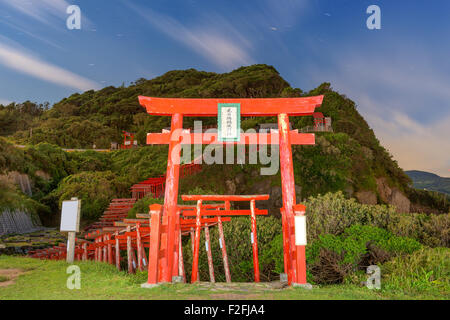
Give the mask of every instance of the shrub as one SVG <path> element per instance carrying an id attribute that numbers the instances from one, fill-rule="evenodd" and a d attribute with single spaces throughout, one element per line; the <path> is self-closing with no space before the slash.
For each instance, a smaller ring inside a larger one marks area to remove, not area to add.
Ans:
<path id="1" fill-rule="evenodd" d="M 346 229 L 340 236 L 330 234 L 322 235 L 310 244 L 306 249 L 306 258 L 311 271 L 313 281 L 317 283 L 324 283 L 328 284 L 342 282 L 347 274 L 351 271 L 356 271 L 367 267 L 369 262 L 371 264 L 383 263 L 393 256 L 409 254 L 421 248 L 421 246 L 416 240 L 408 238 L 395 236 L 386 230 L 370 226 L 356 225 Z"/>
<path id="2" fill-rule="evenodd" d="M 398 236 L 413 238 L 418 240 L 422 243 L 431 247 L 440 246 L 448 247 L 450 243 L 450 214 L 433 215 L 414 213 L 397 213 L 394 207 L 382 205 L 366 205 L 357 203 L 355 199 L 346 199 L 342 192 L 337 192 L 308 198 L 305 204 L 307 208 L 308 242 L 312 241 L 322 234 L 330 234 L 339 235 L 347 228 L 356 224 L 372 226 L 385 229 Z"/>
<path id="3" fill-rule="evenodd" d="M 112 198 L 119 196 L 125 196 L 129 193 L 127 184 L 113 173 L 110 171 L 102 172 L 82 172 L 78 174 L 71 175 L 61 181 L 57 189 L 51 192 L 47 200 L 56 200 L 60 207 L 63 200 L 68 200 L 73 197 L 77 197 L 82 200 L 81 211 L 83 221 L 93 221 L 99 218 L 110 202 Z"/>
<path id="4" fill-rule="evenodd" d="M 139 199 L 134 205 L 132 209 L 128 212 L 128 218 L 136 218 L 136 214 L 139 213 L 149 213 L 149 207 L 150 205 L 155 203 L 162 204 L 164 203 L 164 200 L 159 198 L 153 198 L 152 196 L 148 195 L 143 198 Z"/>
<path id="5" fill-rule="evenodd" d="M 398 257 L 384 264 L 381 269 L 382 281 L 382 288 L 401 291 L 421 291 L 429 289 L 433 289 L 439 291 L 448 297 L 450 289 L 450 249 L 446 248 L 423 248 L 405 257 Z"/>
<path id="6" fill-rule="evenodd" d="M 346 199 L 342 192 L 337 192 L 308 198 L 305 204 L 307 209 L 308 241 L 310 242 L 322 234 L 333 234 L 337 235 L 342 233 L 345 229 L 355 224 L 368 225 L 385 228 L 390 218 L 395 212 L 395 208 L 382 205 L 366 205 L 357 203 L 355 199 Z"/>

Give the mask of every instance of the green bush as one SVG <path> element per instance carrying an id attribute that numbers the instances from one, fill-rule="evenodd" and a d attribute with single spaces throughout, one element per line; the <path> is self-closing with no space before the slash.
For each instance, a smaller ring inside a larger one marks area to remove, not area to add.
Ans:
<path id="1" fill-rule="evenodd" d="M 61 206 L 63 200 L 69 200 L 73 197 L 77 197 L 82 200 L 81 211 L 82 219 L 87 222 L 97 220 L 102 214 L 110 202 L 112 198 L 119 197 L 125 197 L 129 194 L 128 185 L 119 177 L 110 171 L 102 172 L 83 172 L 69 176 L 62 181 L 56 189 L 49 194 L 47 201 L 56 201 Z"/>
<path id="2" fill-rule="evenodd" d="M 366 268 L 369 264 L 376 264 L 384 262 L 394 256 L 409 254 L 423 247 L 416 240 L 402 237 L 395 236 L 386 230 L 370 226 L 356 225 L 346 229 L 341 235 L 334 235 L 330 234 L 322 235 L 306 247 L 306 259 L 312 276 L 311 280 L 317 283 L 338 283 L 344 281 L 345 277 L 351 272 Z"/>
<path id="3" fill-rule="evenodd" d="M 356 224 L 373 226 L 384 229 L 398 236 L 413 238 L 430 247 L 440 246 L 448 247 L 450 243 L 450 214 L 433 215 L 413 213 L 397 213 L 394 207 L 382 205 L 368 205 L 360 204 L 354 199 L 346 199 L 342 192 L 337 192 L 308 198 L 305 203 L 307 210 L 308 241 L 310 242 L 322 234 L 330 234 L 339 235 L 347 228 Z"/>
<path id="4" fill-rule="evenodd" d="M 144 213 L 148 214 L 149 212 L 149 206 L 152 204 L 158 203 L 159 204 L 163 204 L 164 200 L 160 198 L 154 198 L 150 195 L 140 199 L 135 203 L 133 207 L 128 213 L 128 218 L 136 218 L 136 214 L 139 213 Z"/>
<path id="5" fill-rule="evenodd" d="M 411 291 L 411 292 L 427 290 L 431 289 L 440 291 L 444 295 L 441 297 L 448 299 L 450 292 L 450 249 L 446 248 L 423 248 L 407 256 L 398 257 L 384 264 L 381 269 L 382 281 L 382 288 L 384 289 L 405 292 Z"/>

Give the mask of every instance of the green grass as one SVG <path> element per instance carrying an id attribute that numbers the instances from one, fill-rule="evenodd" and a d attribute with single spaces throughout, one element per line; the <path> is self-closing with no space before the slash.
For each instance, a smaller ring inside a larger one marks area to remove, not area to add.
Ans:
<path id="1" fill-rule="evenodd" d="M 50 300 L 71 299 L 126 299 L 137 300 L 148 299 L 152 300 L 177 299 L 289 299 L 297 300 L 306 299 L 446 299 L 446 296 L 434 293 L 407 294 L 402 292 L 374 291 L 361 286 L 349 285 L 337 285 L 316 287 L 312 290 L 293 288 L 279 290 L 256 287 L 250 290 L 242 288 L 238 285 L 231 290 L 221 290 L 216 287 L 202 284 L 196 285 L 182 284 L 161 286 L 151 289 L 140 289 L 140 284 L 146 281 L 146 273 L 140 273 L 132 275 L 117 271 L 113 266 L 101 263 L 87 262 L 76 262 L 81 270 L 81 289 L 69 290 L 66 285 L 67 280 L 70 275 L 66 273 L 67 264 L 62 261 L 50 261 L 8 256 L 0 256 L 0 269 L 19 268 L 25 272 L 16 279 L 14 284 L 4 287 L 0 287 L 0 300 L 23 299 L 21 300 L 38 299 Z"/>

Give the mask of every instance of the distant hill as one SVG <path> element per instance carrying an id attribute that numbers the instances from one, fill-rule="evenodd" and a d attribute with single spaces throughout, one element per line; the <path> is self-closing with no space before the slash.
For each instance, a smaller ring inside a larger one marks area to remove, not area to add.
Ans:
<path id="1" fill-rule="evenodd" d="M 450 195 L 450 178 L 442 177 L 432 173 L 421 171 L 416 170 L 404 171 L 410 177 L 413 182 L 414 188 L 420 189 L 424 189 L 432 191 L 436 191 L 444 193 Z"/>

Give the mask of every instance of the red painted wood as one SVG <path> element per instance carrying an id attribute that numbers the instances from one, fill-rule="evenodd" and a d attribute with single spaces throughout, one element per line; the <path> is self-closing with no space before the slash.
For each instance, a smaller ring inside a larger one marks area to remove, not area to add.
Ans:
<path id="1" fill-rule="evenodd" d="M 253 239 L 252 244 L 253 258 L 254 272 L 255 282 L 260 282 L 259 260 L 258 255 L 257 234 L 256 222 L 255 207 L 255 200 L 251 200 L 250 203 L 251 213 L 252 211 L 251 218 L 251 227 Z"/>
<path id="2" fill-rule="evenodd" d="M 293 216 L 293 207 L 296 203 L 295 190 L 295 185 L 292 156 L 289 129 L 289 116 L 285 113 L 278 114 L 278 125 L 280 137 L 280 143 L 279 147 L 280 151 L 280 167 L 281 179 L 282 195 L 284 212 L 286 217 L 284 221 L 289 234 L 288 238 L 289 254 L 289 266 L 291 269 L 295 266 L 292 251 L 293 246 L 291 237 Z M 296 282 L 296 274 L 290 270 L 288 273 L 288 279 L 289 283 Z"/>
<path id="3" fill-rule="evenodd" d="M 180 226 L 180 211 L 177 207 L 176 218 L 175 228 L 174 235 L 174 244 L 173 259 L 172 274 L 172 278 L 180 275 L 179 272 L 179 246 Z"/>
<path id="4" fill-rule="evenodd" d="M 108 241 L 107 246 L 108 262 L 109 264 L 113 264 L 112 246 L 111 242 L 108 240 L 111 240 L 111 235 L 109 234 L 107 234 L 106 238 Z"/>
<path id="5" fill-rule="evenodd" d="M 202 210 L 201 213 L 202 216 L 249 216 L 251 215 L 251 211 L 249 210 Z M 192 210 L 184 210 L 183 212 L 183 216 L 188 217 L 192 216 L 196 216 L 196 212 Z M 255 209 L 255 215 L 268 215 L 268 210 L 265 210 Z"/>
<path id="6" fill-rule="evenodd" d="M 154 115 L 165 115 L 169 116 L 175 114 L 183 114 L 186 116 L 217 116 L 218 108 L 218 103 L 240 103 L 241 116 L 275 116 L 282 112 L 291 115 L 313 115 L 314 109 L 322 104 L 323 96 L 295 98 L 267 98 L 245 99 L 240 98 L 234 99 L 193 99 L 171 98 L 160 98 L 139 96 L 139 101 L 141 105 L 145 107 L 148 113 Z"/>
<path id="7" fill-rule="evenodd" d="M 182 195 L 182 200 L 187 201 L 195 201 L 199 200 L 206 201 L 243 201 L 258 200 L 267 200 L 269 199 L 269 195 Z"/>
<path id="8" fill-rule="evenodd" d="M 177 206 L 178 190 L 181 146 L 179 141 L 171 141 L 169 147 L 165 188 L 164 215 L 166 215 L 168 219 L 167 244 L 166 257 L 167 266 L 165 272 L 165 277 L 164 281 L 171 282 L 171 278 L 173 267 L 173 256 L 175 244 L 176 214 Z M 181 113 L 177 113 L 172 116 L 171 131 L 173 132 L 182 128 L 183 120 L 183 116 Z"/>
<path id="9" fill-rule="evenodd" d="M 117 238 L 119 233 L 116 230 L 115 235 L 115 257 L 116 267 L 119 272 L 121 268 L 120 265 L 120 250 L 119 239 Z"/>

